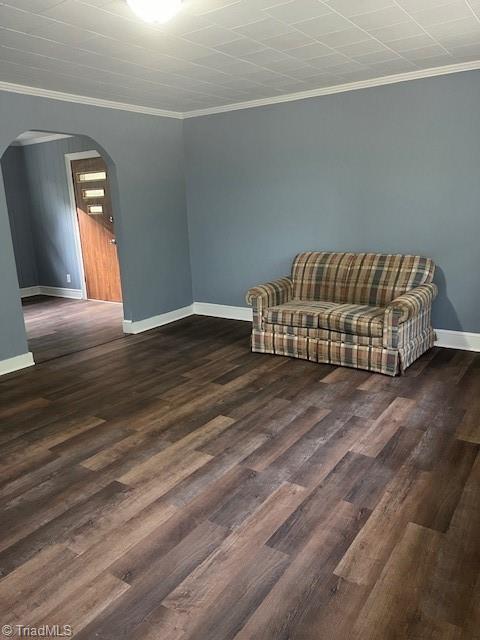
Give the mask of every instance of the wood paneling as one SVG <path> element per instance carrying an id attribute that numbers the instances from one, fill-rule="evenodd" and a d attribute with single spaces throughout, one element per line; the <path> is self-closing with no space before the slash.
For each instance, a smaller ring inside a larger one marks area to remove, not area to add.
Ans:
<path id="1" fill-rule="evenodd" d="M 480 566 L 479 449 L 480 354 L 433 349 L 402 377 L 394 378 L 250 352 L 248 323 L 194 316 L 156 330 L 96 346 L 5 377 L 0 382 L 0 437 L 5 458 L 0 477 L 1 538 L 0 551 L 0 618 L 3 624 L 72 624 L 75 637 L 84 640 L 348 640 L 478 640 Z"/>

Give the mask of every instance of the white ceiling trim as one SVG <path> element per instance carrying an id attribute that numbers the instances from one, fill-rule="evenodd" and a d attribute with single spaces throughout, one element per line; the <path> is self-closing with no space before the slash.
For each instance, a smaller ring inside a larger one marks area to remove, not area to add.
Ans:
<path id="1" fill-rule="evenodd" d="M 13 146 L 27 146 L 35 144 L 39 144 L 72 137 L 71 135 L 63 134 L 50 134 L 41 132 L 31 131 L 27 131 L 22 134 L 16 138 L 12 145 Z"/>
<path id="2" fill-rule="evenodd" d="M 318 89 L 255 100 L 190 111 L 183 113 L 100 99 L 6 82 L 0 81 L 0 90 L 27 95 L 37 96 L 55 100 L 106 108 L 114 109 L 155 116 L 179 119 L 191 118 L 288 102 L 307 99 L 322 96 L 420 79 L 480 69 L 480 60 L 468 62 L 379 77 L 367 80 L 326 87 Z"/>
<path id="3" fill-rule="evenodd" d="M 191 111 L 183 113 L 183 118 L 191 118 L 214 114 L 271 105 L 322 96 L 391 84 L 466 71 L 480 69 L 480 59 L 476 61 L 426 69 L 370 79 L 312 90 L 278 96 L 271 98 L 256 100 L 210 108 Z"/>
<path id="4" fill-rule="evenodd" d="M 0 81 L 0 90 L 27 95 L 43 97 L 50 99 L 98 107 L 114 109 L 155 116 L 182 119 L 183 115 L 179 112 L 170 111 L 142 106 L 79 95 L 61 92 L 23 85 Z"/>

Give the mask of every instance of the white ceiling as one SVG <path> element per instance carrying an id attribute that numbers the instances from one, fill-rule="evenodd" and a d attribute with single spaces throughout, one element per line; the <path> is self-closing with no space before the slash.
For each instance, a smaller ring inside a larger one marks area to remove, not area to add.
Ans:
<path id="1" fill-rule="evenodd" d="M 267 98 L 441 66 L 480 60 L 480 0 L 185 0 L 182 12 L 166 25 L 152 27 L 135 18 L 123 0 L 12 0 L 0 3 L 0 81 L 160 109 L 183 112 Z"/>

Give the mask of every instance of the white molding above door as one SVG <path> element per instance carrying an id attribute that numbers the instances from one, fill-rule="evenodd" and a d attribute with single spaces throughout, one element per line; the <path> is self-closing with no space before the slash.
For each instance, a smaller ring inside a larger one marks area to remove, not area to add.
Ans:
<path id="1" fill-rule="evenodd" d="M 72 161 L 101 157 L 101 154 L 95 150 L 75 152 L 65 154 L 65 161 L 67 177 L 67 182 L 74 233 L 75 248 L 80 276 L 81 294 L 81 299 L 87 299 L 87 293 L 83 257 L 81 245 L 79 225 L 76 210 L 76 206 L 75 193 L 71 165 Z"/>

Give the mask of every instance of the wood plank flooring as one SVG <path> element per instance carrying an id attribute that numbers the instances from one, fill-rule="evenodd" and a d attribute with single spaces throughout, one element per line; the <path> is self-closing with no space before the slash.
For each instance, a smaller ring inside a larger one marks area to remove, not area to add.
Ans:
<path id="1" fill-rule="evenodd" d="M 91 300 L 74 300 L 41 295 L 24 298 L 22 304 L 29 347 L 34 356 L 35 362 L 41 362 L 103 344 L 124 336 L 122 328 L 123 312 L 122 304 Z"/>
<path id="2" fill-rule="evenodd" d="M 434 348 L 399 378 L 249 352 L 249 323 L 194 316 L 151 332 L 122 338 L 0 378 L 0 441 L 3 461 L 0 470 L 0 624 L 70 625 L 79 640 L 476 640 L 480 639 L 480 354 Z M 55 344 L 47 336 L 38 350 L 52 353 Z"/>

